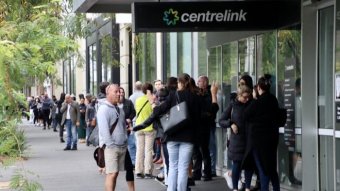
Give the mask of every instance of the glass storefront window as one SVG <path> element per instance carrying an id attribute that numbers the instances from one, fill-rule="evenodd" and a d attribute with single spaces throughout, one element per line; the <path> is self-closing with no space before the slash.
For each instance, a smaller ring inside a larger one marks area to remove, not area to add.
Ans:
<path id="1" fill-rule="evenodd" d="M 222 48 L 222 82 L 223 102 L 223 106 L 227 107 L 226 106 L 227 103 L 228 105 L 230 98 L 230 93 L 237 90 L 238 78 L 238 67 L 237 46 L 237 42 L 232 42 L 221 46 L 223 47 Z"/>
<path id="2" fill-rule="evenodd" d="M 73 56 L 71 57 L 70 57 L 66 60 L 63 63 L 63 92 L 70 94 L 74 94 L 76 91 L 76 64 Z"/>
<path id="3" fill-rule="evenodd" d="M 72 57 L 69 59 L 70 63 L 70 75 L 69 73 L 70 77 L 70 93 L 74 93 L 72 94 L 76 93 L 76 64 L 74 58 L 75 57 Z"/>
<path id="4" fill-rule="evenodd" d="M 199 32 L 198 35 L 198 75 L 203 75 L 207 74 L 207 57 L 206 40 L 206 33 L 204 32 Z"/>
<path id="5" fill-rule="evenodd" d="M 335 157 L 334 158 L 333 149 L 333 137 L 331 136 L 319 136 L 319 164 L 320 176 L 319 174 L 320 182 L 320 190 L 334 190 L 334 165 L 333 161 Z"/>
<path id="6" fill-rule="evenodd" d="M 319 15 L 318 50 L 318 128 L 325 129 L 333 129 L 334 116 L 333 113 L 333 105 L 334 101 L 333 96 L 333 87 L 334 83 L 333 72 L 334 67 L 333 64 L 333 48 L 334 23 L 334 5 L 326 8 L 319 10 Z M 334 190 L 334 167 L 333 136 L 325 136 L 319 135 L 319 164 L 320 190 Z"/>
<path id="7" fill-rule="evenodd" d="M 239 41 L 238 46 L 238 52 L 239 60 L 238 58 L 239 64 L 239 76 L 246 74 L 250 75 L 253 79 L 254 81 L 255 77 L 255 37 L 249 37 L 249 38 L 242 40 Z"/>
<path id="8" fill-rule="evenodd" d="M 166 73 L 167 77 L 173 76 L 177 77 L 180 73 L 186 73 L 190 75 L 193 73 L 192 68 L 193 63 L 192 62 L 192 33 L 188 32 L 178 33 L 172 32 L 166 34 Z M 205 44 L 206 44 L 205 39 L 205 33 L 199 33 L 198 38 L 199 47 L 198 48 L 199 54 L 198 63 L 199 70 L 199 74 L 206 74 L 206 69 L 201 69 L 207 66 L 206 51 Z M 203 71 L 204 73 L 200 73 Z"/>
<path id="9" fill-rule="evenodd" d="M 90 68 L 89 75 L 89 92 L 93 95 L 97 95 L 97 64 L 96 53 L 97 55 L 96 49 L 96 45 L 94 44 L 92 45 L 90 45 L 88 51 L 89 49 L 89 70 Z"/>
<path id="10" fill-rule="evenodd" d="M 139 72 L 138 70 L 139 77 L 138 81 L 139 80 L 143 82 L 154 82 L 152 81 L 156 79 L 156 34 L 154 33 L 142 33 L 138 35 L 139 39 L 139 42 L 141 46 L 141 54 L 138 54 L 139 56 L 137 61 L 139 65 Z"/>
<path id="11" fill-rule="evenodd" d="M 190 32 L 185 32 L 181 33 L 177 33 L 177 39 L 178 37 L 177 44 L 178 64 L 178 74 L 185 73 L 192 75 L 192 51 L 191 53 L 192 47 L 192 33 Z"/>
<path id="12" fill-rule="evenodd" d="M 256 58 L 257 60 L 256 65 L 257 79 L 265 74 L 269 74 L 272 76 L 272 80 L 271 93 L 276 94 L 276 82 L 275 78 L 276 74 L 276 32 L 270 32 L 257 36 L 257 41 Z M 254 79 L 255 81 L 256 83 L 256 79 Z"/>
<path id="13" fill-rule="evenodd" d="M 113 57 L 112 54 L 113 53 L 112 48 L 112 43 L 114 39 L 109 35 L 108 35 L 104 37 L 99 41 L 100 43 L 101 48 L 102 66 L 101 70 L 102 74 L 102 82 L 105 81 L 106 81 L 110 82 L 111 80 L 112 66 L 118 63 L 114 63 Z"/>
<path id="14" fill-rule="evenodd" d="M 222 45 L 222 78 L 221 97 L 219 100 L 219 105 L 220 107 L 219 114 L 227 108 L 227 107 L 230 102 L 230 93 L 237 90 L 238 72 L 238 50 L 237 48 L 238 46 L 237 42 L 231 42 L 226 44 Z M 228 129 L 222 129 L 222 139 L 221 143 L 222 151 L 218 153 L 223 153 L 223 167 L 229 169 L 231 168 L 231 162 L 228 158 L 227 154 L 228 150 L 227 147 L 227 143 Z M 217 119 L 218 117 L 219 119 L 220 115 L 218 115 Z"/>
<path id="15" fill-rule="evenodd" d="M 279 175 L 282 186 L 290 190 L 300 190 L 302 183 L 302 158 L 301 131 L 302 126 L 301 89 L 301 31 L 299 25 L 279 30 L 277 33 L 277 73 L 277 77 L 273 81 L 277 81 L 277 96 L 280 106 L 286 108 L 289 116 L 283 134 L 280 134 L 278 153 L 278 157 Z"/>
<path id="16" fill-rule="evenodd" d="M 337 137 L 335 140 L 336 140 L 336 151 L 335 155 L 336 154 L 335 158 L 336 160 L 335 159 L 336 163 L 336 173 L 335 171 L 336 176 L 335 181 L 336 179 L 336 191 L 340 191 L 340 148 L 339 150 L 340 146 L 340 138 Z"/>
<path id="17" fill-rule="evenodd" d="M 319 49 L 318 80 L 318 94 L 319 98 L 318 102 L 318 110 L 319 128 L 324 128 L 333 129 L 333 41 L 334 17 L 333 12 L 334 6 L 319 10 Z"/>
<path id="18" fill-rule="evenodd" d="M 68 60 L 67 60 L 63 62 L 63 92 L 68 93 L 69 93 L 69 75 L 68 75 L 70 70 L 69 69 L 69 65 Z"/>
<path id="19" fill-rule="evenodd" d="M 222 47 L 220 46 L 212 48 L 209 49 L 208 64 L 208 74 L 210 84 L 212 81 L 221 82 L 221 56 L 222 52 L 221 51 Z"/>

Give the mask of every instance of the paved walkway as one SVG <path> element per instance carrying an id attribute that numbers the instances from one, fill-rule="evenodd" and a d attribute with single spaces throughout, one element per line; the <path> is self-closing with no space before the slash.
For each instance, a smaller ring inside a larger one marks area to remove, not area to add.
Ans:
<path id="1" fill-rule="evenodd" d="M 7 190 L 6 185 L 14 171 L 21 168 L 21 166 L 35 174 L 35 176 L 29 176 L 36 179 L 43 187 L 44 191 L 100 191 L 104 190 L 104 175 L 100 175 L 97 170 L 97 167 L 92 155 L 93 153 L 94 147 L 88 147 L 84 144 L 78 144 L 78 151 L 63 151 L 64 146 L 66 145 L 59 142 L 59 133 L 54 132 L 51 130 L 42 130 L 42 128 L 31 125 L 24 121 L 22 127 L 27 138 L 28 144 L 30 147 L 28 160 L 22 162 L 18 162 L 13 166 L 6 169 L 0 166 L 0 190 Z M 210 191 L 208 190 L 224 191 L 228 190 L 225 180 L 220 177 L 218 177 L 208 182 L 196 181 L 196 186 L 192 186 L 192 191 Z M 136 191 L 166 191 L 166 187 L 165 187 L 153 179 L 146 180 L 136 179 L 135 183 Z M 121 172 L 119 176 L 116 191 L 127 191 L 127 186 L 125 180 L 125 173 Z"/>

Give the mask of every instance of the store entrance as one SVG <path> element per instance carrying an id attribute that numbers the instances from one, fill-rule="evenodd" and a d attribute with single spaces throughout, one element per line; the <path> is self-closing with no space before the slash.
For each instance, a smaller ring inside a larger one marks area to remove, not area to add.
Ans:
<path id="1" fill-rule="evenodd" d="M 227 107 L 230 101 L 230 93 L 236 91 L 239 77 L 245 74 L 252 76 L 254 83 L 261 76 L 269 73 L 272 77 L 272 87 L 270 91 L 277 96 L 281 106 L 286 108 L 289 104 L 289 108 L 290 115 L 289 120 L 285 127 L 280 127 L 280 140 L 278 152 L 278 170 L 282 188 L 289 190 L 302 190 L 302 158 L 301 135 L 302 122 L 301 117 L 301 49 L 301 32 L 300 25 L 293 26 L 278 30 L 270 31 L 254 35 L 238 40 L 214 46 L 208 48 L 208 67 L 207 72 L 210 80 L 214 80 L 222 82 L 221 87 L 221 93 L 219 99 L 220 113 Z M 231 161 L 228 160 L 226 143 L 227 143 L 228 130 L 217 127 L 218 159 L 218 169 L 223 173 L 231 167 Z M 291 93 L 290 97 L 285 96 L 285 92 L 289 89 Z M 209 37 L 209 33 L 207 33 L 207 44 L 211 44 Z M 285 69 L 290 67 L 290 71 Z"/>

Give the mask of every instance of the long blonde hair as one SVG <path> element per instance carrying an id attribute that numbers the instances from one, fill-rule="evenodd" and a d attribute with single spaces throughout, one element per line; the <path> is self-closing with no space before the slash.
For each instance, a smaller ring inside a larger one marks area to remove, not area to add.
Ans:
<path id="1" fill-rule="evenodd" d="M 239 85 L 237 92 L 237 96 L 242 96 L 243 93 L 248 93 L 250 96 L 252 93 L 252 91 L 249 87 L 245 85 L 241 85 L 240 87 Z"/>

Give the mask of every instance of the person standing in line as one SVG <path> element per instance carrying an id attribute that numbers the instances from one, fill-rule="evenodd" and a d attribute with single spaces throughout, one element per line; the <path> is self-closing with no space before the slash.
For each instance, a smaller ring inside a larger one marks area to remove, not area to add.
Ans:
<path id="1" fill-rule="evenodd" d="M 135 172 L 137 178 L 148 178 L 148 179 L 152 178 L 153 164 L 153 146 L 154 140 L 156 133 L 154 129 L 152 124 L 146 128 L 136 133 L 136 144 L 137 148 L 136 155 L 136 165 Z M 151 103 L 148 99 L 148 94 L 152 94 L 153 90 L 153 86 L 149 83 L 145 83 L 142 88 L 143 92 L 145 95 L 137 99 L 135 107 L 137 112 L 136 119 L 136 126 L 144 121 L 150 116 L 152 112 L 152 108 Z"/>
<path id="2" fill-rule="evenodd" d="M 57 113 L 56 117 L 57 123 L 59 126 L 59 132 L 60 142 L 63 143 L 65 142 L 63 138 L 64 130 L 64 124 L 63 126 L 62 121 L 63 113 L 61 111 L 62 104 L 64 103 L 65 99 L 65 95 L 66 95 L 65 93 L 61 93 L 60 95 L 60 99 L 57 101 L 56 102 L 57 107 L 56 112 L 57 110 L 56 114 Z"/>
<path id="3" fill-rule="evenodd" d="M 244 115 L 249 135 L 247 138 L 246 154 L 243 160 L 244 167 L 252 157 L 259 172 L 261 187 L 261 191 L 269 191 L 269 182 L 271 182 L 273 187 L 273 191 L 280 191 L 280 184 L 277 169 L 277 150 L 279 138 L 279 130 L 276 121 L 278 115 L 279 109 L 278 101 L 276 97 L 270 93 L 271 81 L 265 77 L 259 77 L 257 86 L 259 97 L 250 104 L 245 111 Z"/>
<path id="4" fill-rule="evenodd" d="M 200 95 L 201 103 L 201 109 L 199 129 L 199 142 L 194 147 L 194 155 L 193 153 L 194 164 L 193 168 L 194 168 L 193 176 L 194 180 L 201 180 L 201 176 L 204 181 L 208 181 L 212 179 L 212 170 L 216 174 L 215 170 L 216 166 L 216 138 L 215 136 L 216 126 L 215 122 L 216 114 L 219 108 L 216 103 L 217 107 L 212 107 L 212 96 L 209 90 L 209 80 L 207 76 L 200 76 L 198 80 L 198 86 L 200 89 L 201 97 Z M 204 163 L 204 174 L 202 177 L 202 159 Z M 210 145 L 212 147 L 209 149 Z"/>
<path id="5" fill-rule="evenodd" d="M 238 190 L 238 184 L 240 177 L 242 169 L 241 165 L 245 153 L 246 145 L 246 126 L 244 118 L 243 113 L 247 106 L 249 105 L 252 92 L 250 88 L 244 85 L 243 85 L 238 88 L 237 94 L 237 98 L 234 100 L 232 100 L 226 110 L 223 112 L 219 121 L 220 126 L 224 128 L 231 128 L 230 143 L 228 147 L 228 158 L 233 161 L 232 168 L 232 183 L 234 191 Z M 245 170 L 245 190 L 248 191 L 250 190 L 251 181 L 253 170 Z"/>
<path id="6" fill-rule="evenodd" d="M 161 164 L 163 161 L 161 155 L 161 143 L 159 134 L 157 134 L 159 128 L 155 127 L 153 128 L 156 129 L 156 135 L 154 143 L 154 153 L 153 162 L 157 164 Z M 156 105 L 159 105 L 160 100 L 159 99 L 159 92 L 160 90 L 163 86 L 162 81 L 158 79 L 154 81 L 154 85 L 155 89 L 153 93 L 153 96 L 155 96 L 155 99 Z M 154 126 L 156 125 L 157 127 L 158 123 L 155 123 Z"/>
<path id="7" fill-rule="evenodd" d="M 80 116 L 79 105 L 77 102 L 73 101 L 72 97 L 68 94 L 66 94 L 65 99 L 65 101 L 62 106 L 60 111 L 63 113 L 62 120 L 62 125 L 66 125 L 67 135 L 67 140 L 66 147 L 64 148 L 65 152 L 67 150 L 77 150 L 77 128 L 80 124 Z"/>
<path id="8" fill-rule="evenodd" d="M 80 96 L 80 102 L 79 106 L 80 116 L 80 126 L 78 128 L 78 138 L 80 143 L 85 143 L 86 133 L 86 126 L 85 115 L 86 111 L 85 98 Z"/>
<path id="9" fill-rule="evenodd" d="M 55 96 L 53 96 L 53 105 L 51 109 L 51 121 L 52 119 L 51 125 L 54 132 L 57 132 L 56 127 L 57 129 L 57 114 L 58 116 L 57 103 L 56 105 L 57 100 Z"/>
<path id="10" fill-rule="evenodd" d="M 178 98 L 180 103 L 185 101 L 187 103 L 189 118 L 187 124 L 177 131 L 170 134 L 165 133 L 168 151 L 169 153 L 169 167 L 168 186 L 167 191 L 185 191 L 189 188 L 187 186 L 188 180 L 188 172 L 191 161 L 195 139 L 197 138 L 195 134 L 195 130 L 198 126 L 200 115 L 199 104 L 199 100 L 195 91 L 191 84 L 191 79 L 189 75 L 184 73 L 178 76 L 178 87 L 177 91 L 170 93 L 165 102 L 156 107 L 155 105 L 152 116 L 153 120 L 149 120 L 152 118 L 145 119 L 148 123 L 143 123 L 133 128 L 136 131 L 141 130 L 158 117 L 167 112 L 172 107 L 178 104 Z M 212 102 L 217 104 L 217 96 L 216 96 L 218 89 L 217 85 L 214 83 L 211 88 L 212 95 Z"/>
<path id="11" fill-rule="evenodd" d="M 46 128 L 47 125 L 49 130 L 50 129 L 49 118 L 51 109 L 54 103 L 53 102 L 50 98 L 49 98 L 47 93 L 45 93 L 42 101 L 42 109 L 43 123 L 43 127 L 44 125 L 43 130 L 47 129 Z"/>
<path id="12" fill-rule="evenodd" d="M 126 125 L 126 129 L 128 136 L 132 131 L 132 119 L 135 117 L 136 113 L 132 101 L 128 99 L 125 99 L 125 91 L 121 86 L 120 88 L 120 99 L 118 105 L 119 108 L 123 109 L 125 116 Z M 134 183 L 134 171 L 133 173 L 134 168 L 128 149 L 126 149 L 125 160 L 125 164 L 124 164 L 126 172 L 126 180 L 129 190 L 129 191 L 133 191 L 135 190 Z"/>
<path id="13" fill-rule="evenodd" d="M 34 107 L 35 101 L 34 96 L 31 96 L 29 102 L 29 108 L 30 114 L 30 118 L 29 122 L 33 124 L 34 118 L 33 105 Z"/>
<path id="14" fill-rule="evenodd" d="M 86 107 L 85 117 L 86 125 L 86 145 L 89 146 L 90 144 L 89 139 L 90 135 L 95 127 L 96 127 L 96 111 L 95 109 L 96 99 L 91 96 L 93 95 L 88 95 L 87 94 L 86 99 L 88 103 Z"/>
<path id="15" fill-rule="evenodd" d="M 128 137 L 128 148 L 131 159 L 134 166 L 135 166 L 136 156 L 136 141 L 135 132 L 133 131 L 132 130 L 130 134 Z M 129 100 L 131 100 L 134 106 L 134 109 L 136 109 L 135 104 L 136 100 L 140 97 L 145 95 L 143 94 L 142 89 L 142 82 L 138 81 L 135 84 L 135 88 L 134 92 L 129 98 Z M 132 126 L 135 126 L 136 118 L 135 116 L 132 121 Z"/>
<path id="16" fill-rule="evenodd" d="M 120 91 L 119 86 L 115 84 L 107 85 L 106 92 L 106 100 L 102 101 L 98 108 L 97 117 L 99 132 L 99 147 L 105 147 L 104 153 L 105 161 L 105 170 L 106 174 L 105 183 L 105 191 L 114 191 L 116 186 L 116 182 L 120 171 L 124 170 L 125 157 L 127 148 L 127 136 L 125 115 L 123 109 L 121 109 L 116 105 L 119 103 L 120 95 Z"/>

